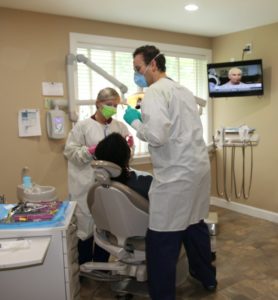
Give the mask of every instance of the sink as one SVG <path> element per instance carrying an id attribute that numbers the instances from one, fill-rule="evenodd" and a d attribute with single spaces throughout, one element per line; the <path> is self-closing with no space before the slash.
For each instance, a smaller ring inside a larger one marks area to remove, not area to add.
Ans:
<path id="1" fill-rule="evenodd" d="M 33 184 L 31 189 L 24 190 L 24 189 L 22 184 L 17 186 L 17 196 L 19 201 L 22 201 L 27 202 L 25 201 L 34 202 L 46 201 L 48 202 L 57 200 L 56 188 L 52 186 L 41 186 L 37 184 Z"/>

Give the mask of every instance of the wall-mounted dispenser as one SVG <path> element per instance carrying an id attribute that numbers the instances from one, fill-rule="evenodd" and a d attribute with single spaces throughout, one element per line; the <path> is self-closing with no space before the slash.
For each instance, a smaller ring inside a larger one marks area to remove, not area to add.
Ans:
<path id="1" fill-rule="evenodd" d="M 59 109 L 58 105 L 56 105 L 54 109 L 48 111 L 47 114 L 46 120 L 47 124 L 47 129 L 48 137 L 54 139 L 62 139 L 66 138 L 67 133 L 66 126 L 66 115 L 64 111 Z"/>

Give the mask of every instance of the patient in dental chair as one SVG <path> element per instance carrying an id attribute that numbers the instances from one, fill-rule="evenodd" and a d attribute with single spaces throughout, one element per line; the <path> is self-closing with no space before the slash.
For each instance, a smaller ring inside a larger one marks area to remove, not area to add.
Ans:
<path id="1" fill-rule="evenodd" d="M 122 171 L 121 175 L 112 179 L 126 185 L 130 188 L 135 191 L 148 200 L 148 193 L 153 177 L 149 173 L 136 170 L 129 167 L 129 163 L 131 156 L 131 150 L 125 138 L 117 133 L 112 133 L 100 141 L 95 150 L 95 159 L 100 160 L 108 161 L 116 164 L 121 167 Z"/>
<path id="2" fill-rule="evenodd" d="M 80 268 L 82 276 L 88 277 L 96 280 L 113 282 L 111 289 L 120 294 L 141 294 L 146 292 L 147 288 L 147 278 L 145 248 L 145 236 L 149 221 L 148 208 L 148 194 L 153 177 L 148 173 L 135 170 L 129 167 L 129 163 L 131 156 L 131 150 L 125 138 L 117 133 L 112 133 L 98 143 L 95 150 L 94 157 L 96 161 L 92 162 L 92 166 L 95 170 L 96 175 L 96 179 L 88 193 L 87 199 L 88 207 L 95 222 L 94 235 L 95 243 L 110 254 L 110 258 L 108 263 L 98 262 L 94 261 L 83 264 Z M 111 162 L 119 167 L 112 166 Z"/>

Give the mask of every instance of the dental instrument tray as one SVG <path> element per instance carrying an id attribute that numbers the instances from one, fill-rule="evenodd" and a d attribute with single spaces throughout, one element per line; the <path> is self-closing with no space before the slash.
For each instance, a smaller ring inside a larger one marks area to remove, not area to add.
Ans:
<path id="1" fill-rule="evenodd" d="M 62 202 L 60 201 L 53 201 L 51 202 L 39 202 L 34 203 L 30 202 L 21 202 L 17 204 L 4 205 L 0 205 L 0 229 L 7 228 L 7 226 L 32 227 L 37 226 L 42 227 L 51 225 L 52 226 L 59 225 L 64 219 L 65 211 L 68 205 L 67 201 Z"/>

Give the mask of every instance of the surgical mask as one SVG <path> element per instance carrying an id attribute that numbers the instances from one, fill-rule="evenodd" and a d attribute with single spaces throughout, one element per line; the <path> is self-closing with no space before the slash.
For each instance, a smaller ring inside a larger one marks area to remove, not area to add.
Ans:
<path id="1" fill-rule="evenodd" d="M 148 84 L 146 80 L 144 75 L 140 74 L 139 72 L 135 72 L 134 75 L 134 81 L 136 85 L 142 88 L 144 88 L 148 86 Z"/>
<path id="2" fill-rule="evenodd" d="M 117 108 L 113 106 L 105 105 L 103 105 L 101 109 L 101 112 L 105 119 L 109 119 L 110 118 L 117 113 Z"/>

